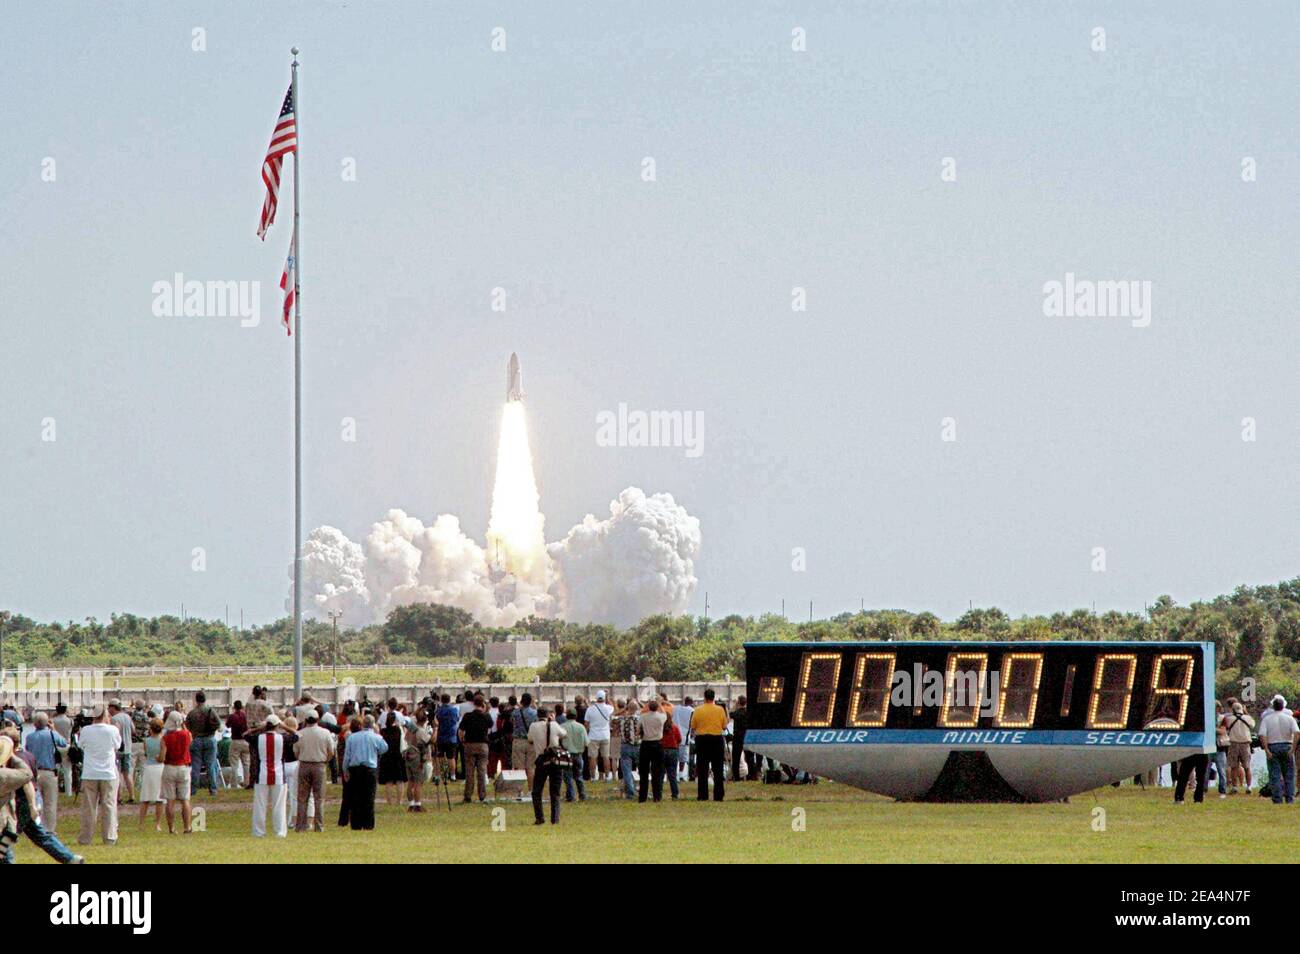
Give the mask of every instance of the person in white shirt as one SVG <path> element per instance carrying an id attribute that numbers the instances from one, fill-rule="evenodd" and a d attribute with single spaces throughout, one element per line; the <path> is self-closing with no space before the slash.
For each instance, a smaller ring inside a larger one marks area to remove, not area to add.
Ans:
<path id="1" fill-rule="evenodd" d="M 91 845 L 102 814 L 102 835 L 105 844 L 114 845 L 118 836 L 118 816 L 117 799 L 119 780 L 118 767 L 123 741 L 121 733 L 110 721 L 106 708 L 101 704 L 94 707 L 91 716 L 92 722 L 81 730 L 78 736 L 78 743 L 83 755 L 80 789 L 80 819 L 79 844 Z"/>
<path id="2" fill-rule="evenodd" d="M 1270 781 L 1270 793 L 1274 804 L 1293 804 L 1295 799 L 1295 745 L 1300 736 L 1300 727 L 1291 713 L 1286 707 L 1286 700 L 1280 695 L 1275 695 L 1272 700 L 1272 708 L 1261 719 L 1259 725 L 1259 737 L 1269 755 Z"/>
<path id="3" fill-rule="evenodd" d="M 689 742 L 691 718 L 694 712 L 694 706 L 692 698 L 687 696 L 682 704 L 673 707 L 673 719 L 681 734 L 681 742 L 678 750 L 677 765 L 666 768 L 670 771 L 676 771 L 679 778 L 685 777 L 690 780 L 689 765 L 689 759 L 690 749 Z"/>
<path id="4" fill-rule="evenodd" d="M 560 816 L 560 796 L 563 773 L 563 764 L 542 759 L 543 754 L 549 754 L 561 749 L 567 730 L 549 714 L 543 718 L 539 710 L 539 717 L 529 726 L 528 737 L 530 752 L 535 764 L 532 794 L 536 825 L 543 825 L 545 821 L 542 806 L 542 792 L 549 782 L 550 818 L 552 824 L 558 824 Z"/>
<path id="5" fill-rule="evenodd" d="M 604 690 L 599 690 L 596 695 L 596 701 L 586 708 L 583 722 L 588 734 L 587 760 L 595 767 L 593 778 L 597 780 L 603 777 L 608 780 L 613 780 L 614 770 L 610 758 L 611 727 L 613 715 L 613 707 L 606 703 L 606 694 Z"/>

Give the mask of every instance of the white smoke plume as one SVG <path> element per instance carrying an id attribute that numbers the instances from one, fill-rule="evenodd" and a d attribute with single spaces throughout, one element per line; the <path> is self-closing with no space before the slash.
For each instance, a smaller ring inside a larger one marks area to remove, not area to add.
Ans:
<path id="1" fill-rule="evenodd" d="M 609 505 L 610 517 L 601 521 L 589 514 L 560 541 L 548 546 L 554 574 L 553 588 L 565 619 L 577 622 L 605 622 L 627 627 L 652 613 L 683 613 L 698 581 L 693 568 L 701 546 L 700 524 L 666 492 L 647 497 L 640 489 L 631 486 Z"/>
<path id="2" fill-rule="evenodd" d="M 373 526 L 363 545 L 355 543 L 334 527 L 322 526 L 311 532 L 304 549 L 305 612 L 322 619 L 328 610 L 342 611 L 346 627 L 381 622 L 392 608 L 416 602 L 434 602 L 463 608 L 486 626 L 509 626 L 529 615 L 626 626 L 651 613 L 683 613 L 697 583 L 693 568 L 701 546 L 700 523 L 668 494 L 647 495 L 631 486 L 609 505 L 610 517 L 598 520 L 591 514 L 516 575 L 511 566 L 496 560 L 461 530 L 457 516 L 441 514 L 430 527 L 401 510 L 391 510 Z"/>

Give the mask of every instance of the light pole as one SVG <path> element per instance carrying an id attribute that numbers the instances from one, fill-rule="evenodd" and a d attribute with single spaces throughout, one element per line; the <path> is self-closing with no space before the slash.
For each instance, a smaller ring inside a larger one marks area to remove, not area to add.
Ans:
<path id="1" fill-rule="evenodd" d="M 0 611 L 0 690 L 3 690 L 5 686 L 6 676 L 4 660 L 4 634 L 7 624 L 11 617 L 10 611 Z"/>
<path id="2" fill-rule="evenodd" d="M 338 640 L 338 620 L 343 615 L 342 611 L 328 611 L 327 614 L 332 621 L 333 629 L 333 650 L 332 654 L 333 676 L 333 680 L 337 685 L 337 662 Z"/>

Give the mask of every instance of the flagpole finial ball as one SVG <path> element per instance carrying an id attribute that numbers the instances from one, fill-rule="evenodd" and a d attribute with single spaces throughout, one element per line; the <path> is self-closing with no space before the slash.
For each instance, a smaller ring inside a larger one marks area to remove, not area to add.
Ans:
<path id="1" fill-rule="evenodd" d="M 295 56 L 297 56 L 299 52 L 299 48 L 295 47 L 291 48 L 291 53 Z"/>

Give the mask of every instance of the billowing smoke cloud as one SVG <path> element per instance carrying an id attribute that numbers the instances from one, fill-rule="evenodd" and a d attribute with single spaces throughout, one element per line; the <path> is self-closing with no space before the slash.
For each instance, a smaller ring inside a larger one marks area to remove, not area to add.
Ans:
<path id="1" fill-rule="evenodd" d="M 572 528 L 564 539 L 548 546 L 554 574 L 553 588 L 565 618 L 577 622 L 606 622 L 625 627 L 652 613 L 683 613 L 697 583 L 693 567 L 701 545 L 700 523 L 665 492 L 648 497 L 639 489 L 631 486 L 610 504 L 610 517 L 601 521 L 588 514 L 581 523 Z"/>
<path id="2" fill-rule="evenodd" d="M 697 583 L 693 568 L 701 546 L 700 523 L 668 494 L 647 495 L 632 486 L 610 504 L 610 517 L 599 520 L 590 514 L 560 541 L 547 545 L 541 560 L 516 574 L 508 563 L 492 557 L 461 530 L 457 516 L 442 514 L 430 526 L 400 510 L 390 510 L 359 545 L 331 526 L 319 527 L 310 534 L 304 550 L 305 611 L 322 619 L 327 611 L 342 611 L 344 625 L 355 626 L 382 621 L 392 608 L 416 602 L 436 602 L 464 609 L 485 625 L 508 626 L 529 615 L 628 625 L 648 614 L 684 612 Z"/>

